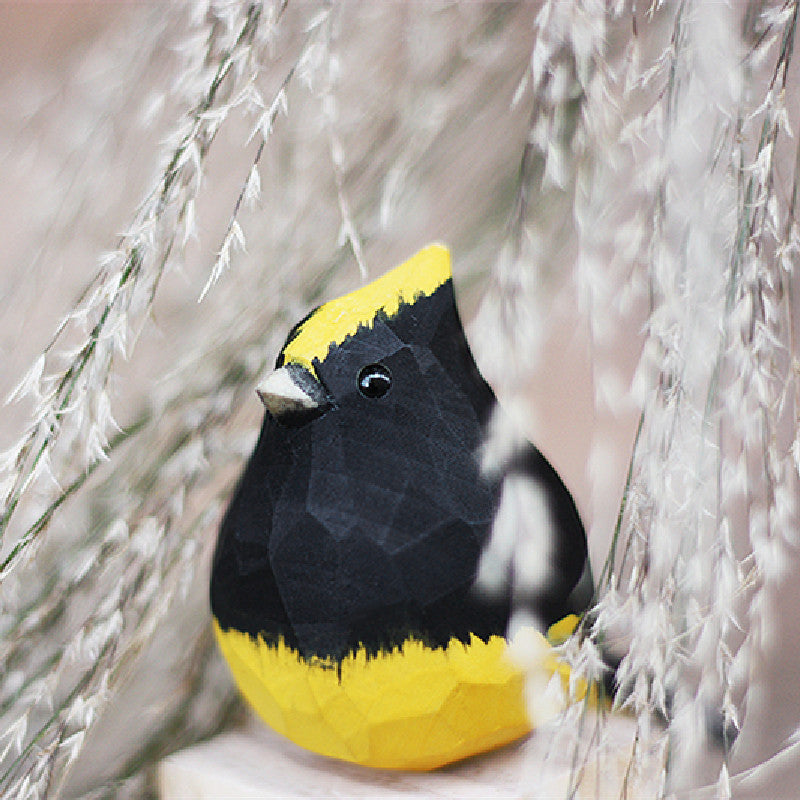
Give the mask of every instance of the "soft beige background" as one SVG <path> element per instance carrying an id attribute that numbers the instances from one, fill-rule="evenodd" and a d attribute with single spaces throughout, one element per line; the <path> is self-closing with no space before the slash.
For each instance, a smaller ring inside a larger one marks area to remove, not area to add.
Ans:
<path id="1" fill-rule="evenodd" d="M 125 69 L 112 59 L 104 62 L 104 53 L 132 53 L 119 45 L 141 20 L 142 11 L 133 4 L 89 3 L 0 3 L 0 305 L 0 395 L 4 396 L 49 339 L 57 323 L 94 270 L 98 253 L 112 247 L 153 177 L 159 131 L 169 125 L 169 110 L 161 113 L 148 136 L 125 120 L 138 109 L 125 106 L 126 96 L 117 90 L 97 96 L 97 75 L 109 69 L 110 84 L 124 81 Z M 590 546 L 596 572 L 602 564 L 616 514 L 636 422 L 635 412 L 623 401 L 594 404 L 596 370 L 622 387 L 610 396 L 619 398 L 629 382 L 639 354 L 641 316 L 634 313 L 614 335 L 601 356 L 592 351 L 586 323 L 578 312 L 574 289 L 567 274 L 548 284 L 545 352 L 531 387 L 531 434 L 571 488 L 591 534 Z M 210 233 L 191 249 L 187 275 L 172 275 L 165 284 L 152 325 L 145 329 L 132 361 L 121 369 L 113 387 L 117 419 L 125 421 L 170 368 L 186 343 L 181 337 L 198 324 L 196 275 L 208 269 L 237 184 L 231 164 L 211 164 L 209 182 L 220 194 L 205 210 Z M 800 588 L 795 580 L 797 563 L 791 563 L 780 596 L 775 599 L 780 634 L 764 666 L 771 678 L 772 695 L 764 700 L 760 723 L 751 730 L 750 763 L 776 750 L 800 718 L 795 666 L 800 662 Z M 486 243 L 476 256 L 456 222 L 461 206 L 473 201 L 443 168 L 437 188 L 448 212 L 398 230 L 366 253 L 376 275 L 426 239 L 444 237 L 452 230 L 456 277 L 466 319 L 475 312 L 485 274 Z M 472 150 L 454 157 L 453 171 L 470 168 L 478 186 L 499 158 L 479 136 L 468 137 Z M 0 422 L 0 449 L 19 436 L 27 410 L 23 404 L 4 409 Z M 508 122 L 508 139 L 519 144 L 527 123 L 524 114 Z M 168 74 L 169 56 L 142 71 L 154 83 Z M 796 771 L 789 770 L 774 796 L 790 796 Z M 123 731 L 132 717 L 120 707 L 111 728 Z M 524 59 L 528 43 L 520 27 L 519 39 L 508 46 Z M 518 76 L 509 76 L 508 85 L 495 88 L 502 103 Z M 254 404 L 245 436 L 254 436 L 258 413 Z M 130 96 L 144 103 L 145 91 Z M 484 129 L 495 135 L 487 119 Z"/>

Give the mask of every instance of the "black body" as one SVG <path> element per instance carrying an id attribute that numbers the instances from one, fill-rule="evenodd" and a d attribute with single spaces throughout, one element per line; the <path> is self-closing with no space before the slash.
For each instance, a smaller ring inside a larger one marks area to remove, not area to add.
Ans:
<path id="1" fill-rule="evenodd" d="M 260 437 L 223 522 L 215 554 L 211 585 L 211 607 L 218 624 L 275 642 L 281 637 L 305 658 L 320 657 L 337 661 L 362 646 L 370 653 L 400 645 L 412 635 L 433 647 L 446 646 L 452 637 L 468 643 L 471 636 L 505 635 L 511 608 L 510 597 L 489 600 L 472 589 L 479 557 L 490 531 L 500 489 L 480 476 L 476 453 L 496 398 L 475 367 L 455 305 L 450 279 L 429 297 L 422 297 L 332 348 L 324 360 L 313 365 L 331 403 L 323 413 L 282 423 L 266 414 Z M 567 598 L 580 579 L 586 563 L 586 539 L 573 500 L 552 467 L 532 445 L 512 466 L 539 481 L 547 494 L 558 533 L 552 566 L 553 580 L 544 593 L 529 600 L 547 625 L 573 610 Z M 358 384 L 364 366 L 379 364 L 392 376 L 389 390 L 380 397 L 363 396 Z"/>

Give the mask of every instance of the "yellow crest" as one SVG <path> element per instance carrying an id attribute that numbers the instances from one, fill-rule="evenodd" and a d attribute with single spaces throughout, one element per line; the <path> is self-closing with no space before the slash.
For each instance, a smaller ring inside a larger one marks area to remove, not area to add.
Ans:
<path id="1" fill-rule="evenodd" d="M 433 244 L 421 250 L 410 259 L 364 287 L 322 305 L 300 326 L 283 350 L 284 364 L 295 363 L 313 371 L 313 359 L 324 360 L 331 346 L 341 344 L 347 337 L 355 334 L 359 327 L 370 327 L 380 311 L 388 317 L 395 315 L 402 304 L 411 304 L 421 296 L 429 296 L 451 277 L 450 255 L 447 248 L 439 244 Z"/>

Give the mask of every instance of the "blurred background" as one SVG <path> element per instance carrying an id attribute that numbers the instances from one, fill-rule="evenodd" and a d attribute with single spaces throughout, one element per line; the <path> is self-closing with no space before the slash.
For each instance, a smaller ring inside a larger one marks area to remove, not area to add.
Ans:
<path id="1" fill-rule="evenodd" d="M 747 773 L 735 796 L 759 796 L 761 774 L 777 798 L 794 790 L 793 738 L 800 716 L 793 678 L 799 660 L 796 606 L 796 378 L 793 267 L 796 256 L 793 74 L 795 3 L 665 3 L 652 7 L 552 0 L 533 3 L 0 3 L 0 204 L 4 247 L 0 259 L 0 397 L 11 397 L 0 419 L 2 515 L 1 792 L 20 796 L 139 796 L 153 791 L 152 768 L 162 755 L 237 722 L 243 713 L 210 639 L 207 599 L 208 566 L 220 513 L 257 435 L 261 412 L 253 389 L 292 325 L 312 307 L 379 275 L 434 240 L 451 247 L 458 300 L 479 365 L 510 412 L 514 427 L 495 436 L 531 437 L 572 490 L 588 531 L 605 632 L 618 629 L 621 652 L 633 638 L 627 676 L 657 675 L 630 703 L 644 727 L 666 690 L 679 708 L 662 748 L 633 755 L 687 764 L 686 785 L 719 784 L 789 748 L 781 785 L 773 773 Z M 723 708 L 725 726 L 749 720 L 733 752 L 709 742 L 703 712 Z M 617 544 L 617 561 L 602 569 Z"/>

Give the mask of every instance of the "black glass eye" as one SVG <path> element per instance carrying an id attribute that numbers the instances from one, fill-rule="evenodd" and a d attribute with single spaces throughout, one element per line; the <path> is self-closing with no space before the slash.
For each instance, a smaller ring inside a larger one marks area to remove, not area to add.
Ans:
<path id="1" fill-rule="evenodd" d="M 392 379 L 390 371 L 384 366 L 380 364 L 370 364 L 361 369 L 358 376 L 358 388 L 362 395 L 370 399 L 376 399 L 385 395 L 391 386 Z"/>

